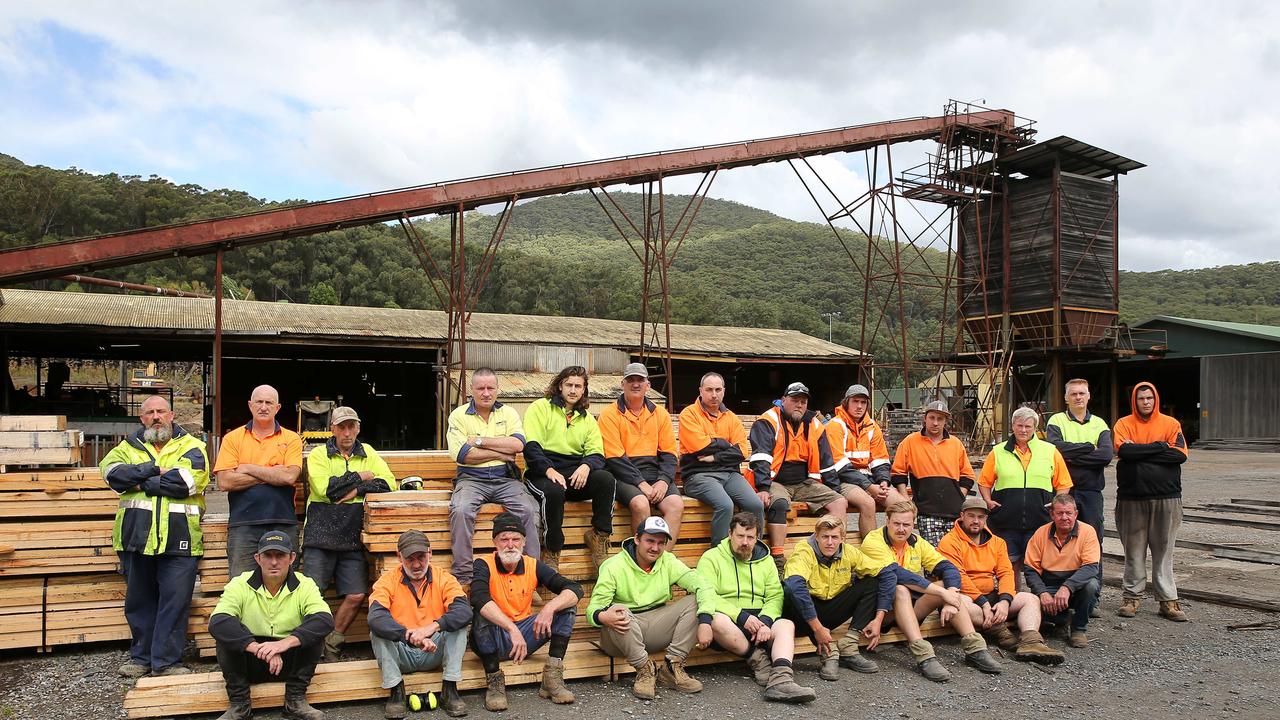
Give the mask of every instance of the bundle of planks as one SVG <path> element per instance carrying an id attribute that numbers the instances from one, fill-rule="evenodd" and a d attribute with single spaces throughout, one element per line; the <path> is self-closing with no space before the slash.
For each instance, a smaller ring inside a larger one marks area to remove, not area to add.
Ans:
<path id="1" fill-rule="evenodd" d="M 0 466 L 26 466 L 47 465 L 68 466 L 80 464 L 83 435 L 80 430 L 66 430 L 66 416 L 28 416 L 10 415 L 0 417 Z"/>
<path id="2" fill-rule="evenodd" d="M 128 639 L 130 635 L 123 613 L 124 581 L 117 572 L 118 561 L 110 542 L 113 520 L 118 502 L 116 494 L 107 488 L 97 468 L 69 468 L 0 473 L 0 619 L 0 648 L 35 648 L 46 651 L 54 646 L 97 641 Z"/>

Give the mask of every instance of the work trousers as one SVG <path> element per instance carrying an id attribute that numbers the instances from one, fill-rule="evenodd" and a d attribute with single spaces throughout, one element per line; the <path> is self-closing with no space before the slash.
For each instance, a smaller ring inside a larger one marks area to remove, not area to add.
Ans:
<path id="1" fill-rule="evenodd" d="M 179 663 L 185 645 L 190 605 L 200 557 L 159 555 L 147 555 L 128 551 L 119 553 L 126 584 L 124 612 L 131 631 L 132 642 L 129 653 L 133 662 L 157 671 Z"/>
<path id="2" fill-rule="evenodd" d="M 298 548 L 298 527 L 296 523 L 286 524 L 258 524 L 233 526 L 228 528 L 226 552 L 228 563 L 229 579 L 233 579 L 241 574 L 258 569 L 254 556 L 257 552 L 258 544 L 262 536 L 269 531 L 280 531 L 289 536 L 294 548 Z"/>
<path id="3" fill-rule="evenodd" d="M 216 642 L 217 661 L 223 676 L 229 701 L 232 705 L 250 702 L 250 684 L 264 682 L 285 682 L 285 698 L 304 698 L 323 652 L 323 643 L 319 642 L 290 649 L 282 655 L 283 666 L 278 676 L 270 673 L 268 663 L 245 651 L 234 648 L 221 642 Z M 273 637 L 256 638 L 260 642 L 274 641 Z"/>
<path id="4" fill-rule="evenodd" d="M 513 647 L 508 631 L 477 614 L 472 626 L 472 642 L 477 655 L 484 659 L 496 657 L 499 662 L 509 660 Z M 534 614 L 515 622 L 527 646 L 527 652 L 531 655 L 555 636 L 570 638 L 576 618 L 576 609 L 570 608 L 553 614 L 551 632 L 542 638 L 536 637 L 534 625 L 538 616 Z"/>
<path id="5" fill-rule="evenodd" d="M 1178 600 L 1178 596 L 1173 569 L 1173 556 L 1177 532 L 1181 524 L 1182 510 L 1182 498 L 1152 500 L 1134 500 L 1118 499 L 1115 510 L 1116 525 L 1125 552 L 1125 564 L 1123 580 L 1123 597 L 1128 598 L 1141 598 L 1144 592 L 1147 578 L 1146 562 L 1148 547 L 1151 555 L 1152 579 L 1156 599 L 1160 601 Z"/>
<path id="6" fill-rule="evenodd" d="M 835 644 L 841 656 L 856 654 L 858 650 L 858 637 L 861 630 L 875 618 L 879 583 L 876 577 L 860 578 L 828 600 L 812 598 L 819 622 L 829 630 L 833 631 L 846 622 L 851 623 L 848 632 Z M 783 616 L 793 621 L 797 628 L 797 634 L 813 638 L 812 629 L 788 594 L 784 604 Z"/>
<path id="7" fill-rule="evenodd" d="M 454 490 L 450 500 L 450 528 L 452 561 L 451 572 L 462 585 L 470 584 L 473 573 L 473 557 L 472 546 L 477 513 L 482 505 L 488 503 L 499 504 L 519 518 L 524 526 L 526 539 L 525 554 L 538 559 L 540 553 L 539 530 L 539 505 L 521 481 L 507 478 L 488 480 L 460 477 L 455 480 Z"/>
<path id="8" fill-rule="evenodd" d="M 391 641 L 371 632 L 370 637 L 373 652 L 378 663 L 383 689 L 391 689 L 402 683 L 404 672 L 421 672 L 443 668 L 442 680 L 456 682 L 462 679 L 462 661 L 466 648 L 467 634 L 465 629 L 451 631 L 439 631 L 431 637 L 436 646 L 434 651 L 428 652 L 401 641 Z"/>
<path id="9" fill-rule="evenodd" d="M 544 542 L 545 549 L 551 552 L 559 552 L 564 548 L 565 541 L 563 525 L 566 501 L 590 501 L 592 508 L 591 527 L 607 535 L 612 533 L 612 517 L 615 489 L 615 478 L 607 469 L 590 470 L 583 488 L 563 487 L 543 475 L 530 473 L 526 478 L 530 491 L 540 503 L 546 530 Z"/>
<path id="10" fill-rule="evenodd" d="M 682 598 L 659 607 L 639 613 L 629 613 L 630 625 L 627 633 L 619 633 L 606 627 L 601 627 L 601 649 L 610 656 L 623 658 L 634 668 L 639 669 L 645 667 L 649 661 L 649 652 L 666 649 L 666 658 L 682 661 L 695 645 L 698 620 L 696 597 L 690 594 Z"/>
<path id="11" fill-rule="evenodd" d="M 729 535 L 730 523 L 736 505 L 742 511 L 758 515 L 763 529 L 764 519 L 764 506 L 754 490 L 740 473 L 729 471 L 701 471 L 684 478 L 684 494 L 700 501 L 712 508 L 711 533 L 711 546 L 715 547 Z"/>
<path id="12" fill-rule="evenodd" d="M 1081 631 L 1086 630 L 1090 614 L 1097 603 L 1099 596 L 1101 584 L 1099 578 L 1094 578 L 1083 587 L 1072 593 L 1068 602 L 1068 609 L 1051 616 L 1045 615 L 1044 621 L 1059 625 L 1066 623 L 1070 614 L 1070 629 Z M 1061 586 L 1048 585 L 1047 590 L 1050 595 L 1055 594 Z"/>

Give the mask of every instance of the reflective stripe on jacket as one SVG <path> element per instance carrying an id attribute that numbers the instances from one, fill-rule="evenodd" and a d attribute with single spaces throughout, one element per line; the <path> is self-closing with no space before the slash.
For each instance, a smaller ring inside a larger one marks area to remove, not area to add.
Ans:
<path id="1" fill-rule="evenodd" d="M 204 509 L 203 493 L 209 481 L 208 460 L 204 443 L 174 424 L 173 437 L 159 449 L 143 440 L 144 428 L 140 428 L 108 453 L 98 465 L 109 486 L 121 496 L 113 530 L 113 546 L 116 552 L 135 552 L 150 555 L 202 556 L 203 548 L 200 524 Z"/>
<path id="2" fill-rule="evenodd" d="M 793 485 L 802 483 L 805 479 L 823 482 L 829 486 L 838 486 L 837 473 L 850 462 L 842 456 L 836 461 L 822 424 L 816 417 L 816 412 L 808 410 L 797 424 L 784 419 L 781 409 L 775 406 L 759 416 L 752 427 L 749 436 L 752 454 L 748 459 L 756 489 L 763 491 L 775 481 Z M 805 475 L 792 478 L 783 471 L 785 465 L 791 467 L 803 466 Z"/>

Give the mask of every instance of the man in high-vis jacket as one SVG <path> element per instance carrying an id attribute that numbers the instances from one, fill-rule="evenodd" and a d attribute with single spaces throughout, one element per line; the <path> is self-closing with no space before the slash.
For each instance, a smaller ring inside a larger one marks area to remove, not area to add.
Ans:
<path id="1" fill-rule="evenodd" d="M 362 539 L 365 494 L 395 491 L 397 484 L 387 464 L 370 445 L 359 440 L 360 418 L 353 408 L 341 406 L 334 409 L 331 416 L 332 437 L 324 445 L 314 448 L 307 456 L 308 493 L 303 548 L 302 572 L 316 582 L 322 594 L 332 583 L 343 600 L 334 616 L 334 629 L 325 640 L 325 660 L 336 661 L 345 641 L 345 633 L 354 620 L 365 599 L 368 586 L 368 572 L 365 551 Z"/>
<path id="2" fill-rule="evenodd" d="M 891 486 L 891 460 L 883 432 L 870 413 L 870 392 L 864 385 L 856 384 L 849 387 L 841 403 L 826 426 L 828 440 L 837 461 L 840 492 L 848 502 L 850 510 L 857 510 L 859 531 L 862 536 L 869 535 L 877 526 L 876 511 L 908 499 Z"/>
<path id="3" fill-rule="evenodd" d="M 1053 415 L 1045 425 L 1045 439 L 1056 446 L 1064 459 L 1072 481 L 1071 493 L 1077 500 L 1080 520 L 1092 526 L 1101 538 L 1104 530 L 1103 491 L 1105 487 L 1105 469 L 1114 457 L 1112 434 L 1106 422 L 1089 411 L 1090 392 L 1088 382 L 1082 379 L 1073 379 L 1066 382 L 1065 393 L 1067 410 Z"/>
<path id="4" fill-rule="evenodd" d="M 802 382 L 794 382 L 787 386 L 779 405 L 771 407 L 754 422 L 748 436 L 752 452 L 749 462 L 756 490 L 769 493 L 770 501 L 765 512 L 769 543 L 780 577 L 785 566 L 786 524 L 791 502 L 805 502 L 813 514 L 828 514 L 845 519 L 848 501 L 838 492 L 837 464 L 821 422 L 816 417 L 816 411 L 808 408 L 810 391 Z"/>
<path id="5" fill-rule="evenodd" d="M 123 677 L 136 678 L 151 672 L 159 676 L 191 672 L 180 663 L 199 558 L 204 554 L 200 524 L 204 506 L 203 494 L 209 478 L 205 444 L 173 423 L 173 413 L 167 399 L 152 395 L 141 404 L 141 427 L 102 458 L 100 469 L 109 486 L 121 496 L 113 530 L 113 546 L 119 557 L 126 581 L 125 613 L 131 632 L 130 660 L 118 670 Z"/>

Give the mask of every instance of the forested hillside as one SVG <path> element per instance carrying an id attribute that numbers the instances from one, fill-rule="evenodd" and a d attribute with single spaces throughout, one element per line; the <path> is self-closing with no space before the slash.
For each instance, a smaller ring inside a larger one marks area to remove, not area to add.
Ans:
<path id="1" fill-rule="evenodd" d="M 728 201 L 706 200 L 671 269 L 672 319 L 677 322 L 790 328 L 825 338 L 829 310 L 845 313 L 835 327 L 836 342 L 857 345 L 854 323 L 860 319 L 863 294 L 860 276 L 827 227 L 787 220 L 761 210 Z M 477 310 L 483 311 L 635 319 L 639 313 L 640 263 L 591 195 L 579 194 L 537 199 L 518 205 Z M 0 154 L 0 247 L 11 247 L 279 207 L 242 192 L 176 184 L 155 176 L 147 178 L 30 166 Z M 376 225 L 245 248 L 226 254 L 227 294 L 264 300 L 434 309 L 439 304 L 399 227 Z M 1179 272 L 1122 273 L 1122 318 L 1133 323 L 1157 314 L 1280 324 L 1280 261 Z M 100 272 L 103 277 L 208 292 L 212 284 L 212 257 L 174 259 Z M 941 298 L 934 292 L 916 289 L 904 294 L 910 352 L 936 352 Z M 434 254 L 447 257 L 448 220 L 439 218 L 418 223 Z M 476 255 L 495 225 L 494 216 L 471 212 L 465 222 Z M 869 350 L 884 358 L 897 357 L 896 326 L 883 325 Z M 638 193 L 613 193 L 633 217 L 640 217 Z M 668 198 L 669 217 L 677 217 L 688 198 Z M 945 257 L 928 252 L 922 260 L 941 273 Z M 852 248 L 866 248 L 863 237 L 847 232 L 843 240 Z M 42 282 L 37 287 L 64 289 L 65 282 Z M 885 304 L 872 291 L 874 308 Z"/>

